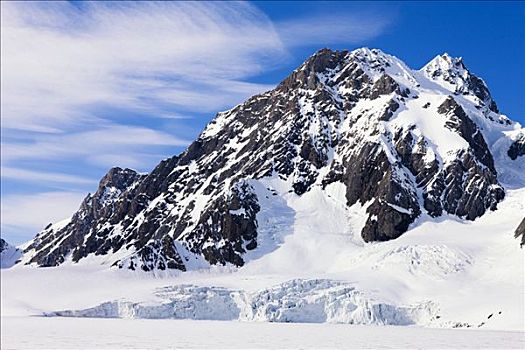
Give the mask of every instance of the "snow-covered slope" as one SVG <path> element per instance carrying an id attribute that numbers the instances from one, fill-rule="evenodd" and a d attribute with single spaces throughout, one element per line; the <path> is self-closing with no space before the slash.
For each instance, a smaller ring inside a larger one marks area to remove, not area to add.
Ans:
<path id="1" fill-rule="evenodd" d="M 96 193 L 88 196 L 69 221 L 46 228 L 25 248 L 23 263 L 44 266 L 60 265 L 69 259 L 74 262 L 94 260 L 107 265 L 149 271 L 157 269 L 191 270 L 226 264 L 239 266 L 275 250 L 289 234 L 318 243 L 298 253 L 309 265 L 310 255 L 315 255 L 325 243 L 327 235 L 352 236 L 355 243 L 391 240 L 418 226 L 425 217 L 476 220 L 499 207 L 507 189 L 525 187 L 525 133 L 521 125 L 500 114 L 484 82 L 469 71 L 461 60 L 444 55 L 438 56 L 420 70 L 412 70 L 397 58 L 379 51 L 363 48 L 351 52 L 323 49 L 312 56 L 273 90 L 254 97 L 228 111 L 218 114 L 182 155 L 163 160 L 149 175 L 140 175 L 129 169 L 113 168 L 102 180 Z M 313 226 L 304 226 L 297 217 L 302 209 L 320 220 Z"/>

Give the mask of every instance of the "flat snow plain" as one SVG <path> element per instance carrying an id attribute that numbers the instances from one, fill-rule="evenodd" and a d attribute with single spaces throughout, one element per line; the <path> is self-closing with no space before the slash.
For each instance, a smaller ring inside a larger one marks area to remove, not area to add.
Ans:
<path id="1" fill-rule="evenodd" d="M 338 324 L 270 323 L 223 321 L 117 319 L 20 317 L 2 318 L 2 350 L 22 349 L 174 349 L 194 348 L 209 349 L 363 349 L 455 348 L 476 349 L 484 348 L 505 349 L 522 349 L 525 345 L 525 336 L 522 332 L 443 329 L 434 329 L 415 327 L 346 325 Z"/>
<path id="2" fill-rule="evenodd" d="M 217 267 L 198 271 L 149 274 L 111 269 L 103 256 L 79 265 L 67 263 L 57 268 L 44 269 L 18 265 L 1 271 L 1 317 L 2 349 L 73 348 L 350 348 L 525 348 L 525 267 L 524 252 L 512 233 L 525 214 L 525 189 L 509 190 L 497 211 L 488 213 L 474 222 L 464 222 L 451 216 L 435 219 L 421 217 L 416 226 L 398 239 L 389 242 L 364 244 L 358 235 L 363 207 L 346 208 L 343 188 L 331 187 L 326 192 L 311 190 L 302 201 L 279 189 L 287 184 L 267 182 L 256 185 L 259 197 L 265 199 L 260 218 L 260 248 L 243 268 Z M 267 187 L 280 192 L 279 196 L 266 195 Z M 81 317 L 40 317 L 45 314 Z"/>

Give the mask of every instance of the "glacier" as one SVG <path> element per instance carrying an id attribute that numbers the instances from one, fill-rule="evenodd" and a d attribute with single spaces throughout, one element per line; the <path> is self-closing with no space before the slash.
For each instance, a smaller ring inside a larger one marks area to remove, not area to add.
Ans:
<path id="1" fill-rule="evenodd" d="M 277 322 L 364 324 L 383 325 L 398 325 L 429 324 L 439 318 L 439 307 L 430 301 L 408 306 L 398 306 L 372 299 L 356 289 L 352 284 L 330 280 L 311 280 L 295 279 L 270 288 L 248 293 L 243 291 L 214 287 L 201 287 L 190 285 L 171 286 L 158 289 L 154 293 L 160 300 L 156 303 L 149 302 L 145 303 L 127 301 L 123 300 L 106 302 L 91 308 L 80 310 L 67 310 L 45 313 L 45 316 L 111 318 L 176 319 L 209 320 L 227 320 Z"/>

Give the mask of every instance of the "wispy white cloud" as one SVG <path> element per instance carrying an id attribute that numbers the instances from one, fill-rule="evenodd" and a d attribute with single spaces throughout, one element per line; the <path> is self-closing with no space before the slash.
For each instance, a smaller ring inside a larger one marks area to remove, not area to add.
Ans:
<path id="1" fill-rule="evenodd" d="M 36 130 L 56 127 L 56 123 L 84 123 L 91 117 L 88 107 L 102 103 L 131 109 L 152 108 L 160 102 L 184 105 L 189 101 L 189 107 L 204 106 L 209 110 L 218 109 L 260 90 L 253 84 L 233 92 L 230 86 L 245 77 L 259 73 L 277 57 L 285 55 L 285 50 L 271 22 L 253 7 L 245 3 L 152 2 L 121 3 L 90 2 L 78 7 L 71 3 L 61 2 L 2 2 L 2 105 L 3 127 Z M 205 93 L 212 93 L 216 96 L 224 93 L 226 98 L 210 102 Z"/>
<path id="2" fill-rule="evenodd" d="M 23 242 L 24 238 L 28 239 L 41 230 L 49 223 L 56 222 L 65 218 L 70 217 L 75 208 L 79 207 L 82 200 L 86 194 L 79 192 L 45 192 L 45 193 L 17 195 L 9 195 L 2 198 L 1 214 L 2 220 L 2 229 L 3 237 L 6 232 L 15 232 L 19 234 L 16 238 L 17 243 Z"/>
<path id="3" fill-rule="evenodd" d="M 316 45 L 325 46 L 344 43 L 349 44 L 355 44 L 364 42 L 377 36 L 383 33 L 390 23 L 391 19 L 382 15 L 370 13 L 356 12 L 354 13 L 332 13 L 320 15 L 313 17 L 301 17 L 283 21 L 276 26 L 280 36 L 285 45 L 289 47 L 307 45 Z"/>
<path id="4" fill-rule="evenodd" d="M 140 165 L 144 159 L 150 156 L 149 150 L 159 147 L 169 146 L 173 147 L 180 146 L 186 146 L 190 141 L 164 132 L 144 127 L 129 126 L 107 123 L 102 128 L 88 131 L 74 131 L 66 133 L 40 135 L 31 139 L 27 142 L 9 142 L 2 144 L 2 162 L 8 166 L 12 162 L 24 160 L 74 161 L 78 163 L 85 161 L 108 167 L 115 165 L 124 166 L 133 166 Z M 106 162 L 111 159 L 113 163 Z"/>
<path id="5" fill-rule="evenodd" d="M 3 178 L 13 179 L 19 181 L 28 181 L 34 183 L 49 183 L 72 184 L 78 185 L 93 184 L 96 182 L 92 179 L 78 176 L 55 172 L 50 172 L 38 170 L 31 170 L 19 168 L 7 167 L 2 167 L 1 176 Z"/>

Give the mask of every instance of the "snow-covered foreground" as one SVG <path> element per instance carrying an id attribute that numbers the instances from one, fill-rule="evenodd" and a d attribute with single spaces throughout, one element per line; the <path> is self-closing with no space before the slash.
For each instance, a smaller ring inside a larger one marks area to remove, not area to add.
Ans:
<path id="1" fill-rule="evenodd" d="M 332 324 L 269 323 L 222 321 L 156 320 L 24 317 L 6 317 L 1 319 L 2 349 L 131 349 L 200 348 L 210 349 L 253 348 L 273 348 L 278 349 L 295 348 L 310 349 L 333 348 L 345 349 L 356 348 L 393 348 L 397 349 L 416 348 L 473 348 L 523 349 L 525 345 L 525 334 L 521 332 L 440 329 L 430 329 L 414 327 L 385 326 L 381 327 Z"/>
<path id="2" fill-rule="evenodd" d="M 268 197 L 261 210 L 259 248 L 240 269 L 226 266 L 187 272 L 165 272 L 147 273 L 109 268 L 102 255 L 82 264 L 67 263 L 57 268 L 39 268 L 18 265 L 1 271 L 2 348 L 163 348 L 168 347 L 237 348 L 304 348 L 457 347 L 524 348 L 525 315 L 524 252 L 512 235 L 525 210 L 525 189 L 509 190 L 496 212 L 490 212 L 473 222 L 466 222 L 450 216 L 437 219 L 421 217 L 415 227 L 394 241 L 365 244 L 358 236 L 362 207 L 345 207 L 344 193 L 336 187 L 329 187 L 325 194 L 314 189 L 303 195 L 307 200 L 299 201 L 294 194 Z M 280 183 L 263 183 L 258 190 L 264 193 L 266 186 L 279 191 Z M 32 317 L 41 315 L 75 317 Z"/>

